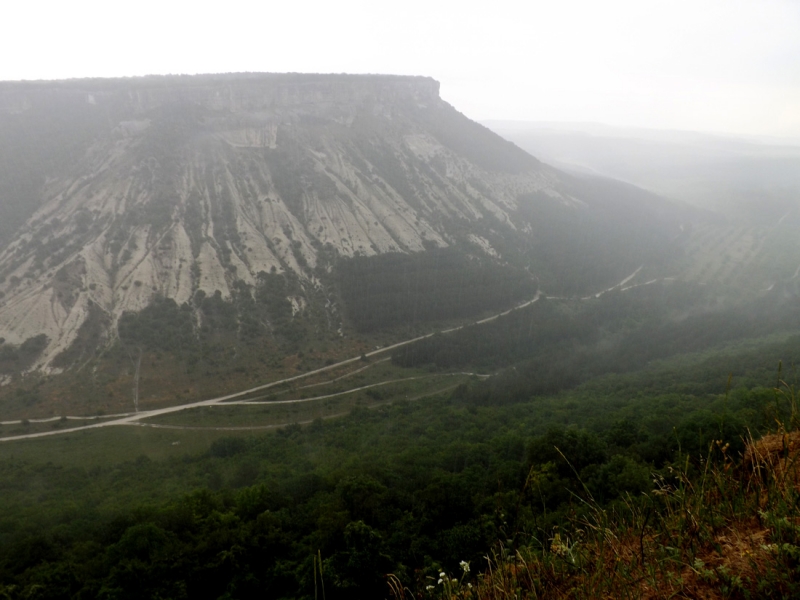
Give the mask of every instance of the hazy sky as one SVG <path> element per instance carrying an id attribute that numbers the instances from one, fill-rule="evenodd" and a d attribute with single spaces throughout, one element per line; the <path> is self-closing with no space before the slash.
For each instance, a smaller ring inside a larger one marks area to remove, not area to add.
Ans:
<path id="1" fill-rule="evenodd" d="M 547 121 L 591 121 L 617 125 L 800 137 L 800 0 L 600 0 L 494 1 L 407 0 L 387 2 L 353 0 L 226 2 L 139 0 L 134 2 L 75 0 L 47 2 L 9 0 L 3 3 L 0 42 L 0 80 L 242 71 L 428 74 L 442 82 L 441 96 L 471 118 Z"/>

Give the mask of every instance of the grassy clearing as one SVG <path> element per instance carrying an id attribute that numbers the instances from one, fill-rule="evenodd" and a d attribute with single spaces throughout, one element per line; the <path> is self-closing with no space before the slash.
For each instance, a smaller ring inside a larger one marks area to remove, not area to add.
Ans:
<path id="1" fill-rule="evenodd" d="M 275 403 L 257 404 L 223 404 L 197 408 L 148 419 L 147 424 L 176 427 L 275 427 L 295 423 L 301 423 L 343 415 L 357 407 L 369 407 L 399 400 L 413 400 L 436 394 L 446 389 L 450 389 L 469 379 L 469 375 L 457 374 L 427 374 L 405 377 L 399 382 L 374 382 L 347 380 L 349 390 L 336 391 L 343 385 L 310 388 L 314 391 L 304 398 L 273 396 L 268 397 Z"/>
<path id="2" fill-rule="evenodd" d="M 49 464 L 86 469 L 101 466 L 105 467 L 137 459 L 141 455 L 153 460 L 159 460 L 204 452 L 218 438 L 236 434 L 230 431 L 199 431 L 165 430 L 131 426 L 117 426 L 113 427 L 78 431 L 66 435 L 18 441 L 0 444 L 0 461 L 20 461 L 33 464 Z"/>
<path id="3" fill-rule="evenodd" d="M 355 363 L 303 380 L 278 385 L 272 388 L 237 398 L 255 400 L 284 400 L 290 396 L 296 399 L 311 398 L 315 396 L 336 394 L 358 387 L 380 386 L 387 381 L 412 377 L 431 377 L 427 371 L 402 369 L 393 366 L 387 358 L 371 362 Z M 42 422 L 36 419 L 19 419 L 0 424 L 0 438 L 21 436 L 57 430 L 66 431 L 101 422 L 105 419 L 114 418 L 114 414 L 81 418 L 73 416 L 50 417 Z M 265 424 L 272 425 L 296 422 L 293 410 L 279 412 L 281 416 Z M 329 410 L 327 413 L 309 417 L 312 419 L 318 416 L 332 416 Z M 368 392 L 369 398 L 375 399 L 375 392 Z M 384 397 L 382 390 L 377 397 Z M 346 410 L 352 409 L 349 405 Z"/>
<path id="4" fill-rule="evenodd" d="M 305 373 L 358 355 L 375 348 L 362 339 L 341 338 L 335 340 L 315 340 L 290 350 L 276 346 L 269 341 L 257 340 L 239 344 L 227 339 L 210 343 L 203 351 L 202 359 L 194 366 L 189 364 L 185 355 L 146 348 L 142 356 L 139 393 L 140 410 L 193 402 L 234 392 Z M 132 392 L 135 363 L 122 345 L 118 344 L 86 364 L 58 376 L 46 377 L 36 373 L 16 378 L 8 385 L 0 386 L 0 420 L 49 417 L 63 414 L 76 415 L 92 415 L 124 412 L 134 409 Z M 339 368 L 317 376 L 308 376 L 308 382 L 317 377 L 327 378 Z M 341 370 L 348 370 L 352 365 L 346 365 Z"/>
<path id="5" fill-rule="evenodd" d="M 205 452 L 216 439 L 233 435 L 253 435 L 260 428 L 270 428 L 343 415 L 358 407 L 376 406 L 407 397 L 411 400 L 436 394 L 469 379 L 464 375 L 433 375 L 425 372 L 424 379 L 385 385 L 329 399 L 292 404 L 260 405 L 221 405 L 197 408 L 161 416 L 142 425 L 124 425 L 95 429 L 73 431 L 60 436 L 0 443 L 0 461 L 15 460 L 38 464 L 51 463 L 68 467 L 90 468 L 100 466 L 109 466 L 136 459 L 142 455 L 155 461 Z M 316 395 L 333 393 L 338 386 L 369 385 L 387 374 L 409 374 L 384 363 L 371 374 L 369 368 L 358 375 L 364 380 L 345 379 L 334 383 L 335 387 L 322 386 L 309 388 Z M 85 421 L 58 421 L 26 425 L 7 425 L 0 427 L 1 435 L 17 435 L 51 430 L 57 426 L 65 428 L 98 422 L 90 419 Z M 158 425 L 166 427 L 150 427 L 146 425 Z"/>
<path id="6" fill-rule="evenodd" d="M 93 418 L 79 419 L 60 419 L 39 422 L 25 419 L 17 423 L 8 423 L 0 424 L 0 438 L 5 437 L 10 437 L 49 431 L 58 429 L 63 430 L 75 429 L 96 423 L 97 419 Z"/>
<path id="7" fill-rule="evenodd" d="M 343 392 L 358 387 L 380 383 L 386 381 L 411 377 L 429 375 L 429 371 L 422 369 L 409 369 L 393 365 L 387 357 L 381 357 L 373 361 L 365 362 L 359 361 L 346 366 L 341 369 L 285 384 L 238 398 L 235 400 L 261 400 L 268 399 L 285 400 L 290 396 L 296 399 L 303 399 L 328 394 Z"/>

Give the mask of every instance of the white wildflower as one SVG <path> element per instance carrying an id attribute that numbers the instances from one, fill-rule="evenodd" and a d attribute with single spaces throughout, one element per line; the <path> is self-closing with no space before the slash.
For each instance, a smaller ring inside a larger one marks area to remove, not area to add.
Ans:
<path id="1" fill-rule="evenodd" d="M 466 574 L 470 572 L 470 567 L 468 562 L 463 560 L 459 563 L 464 574 Z"/>

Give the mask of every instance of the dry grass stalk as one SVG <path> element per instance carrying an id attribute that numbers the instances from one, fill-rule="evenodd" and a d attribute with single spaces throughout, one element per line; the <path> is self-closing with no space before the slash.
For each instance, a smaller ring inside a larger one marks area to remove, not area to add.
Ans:
<path id="1" fill-rule="evenodd" d="M 484 600 L 523 600 L 545 598 L 641 598 L 648 599 L 685 598 L 708 599 L 800 596 L 800 481 L 798 459 L 800 455 L 800 432 L 779 432 L 756 441 L 749 439 L 742 461 L 734 461 L 721 443 L 712 448 L 700 476 L 690 477 L 688 467 L 674 470 L 670 479 L 656 478 L 656 489 L 648 496 L 639 500 L 628 499 L 623 510 L 608 512 L 589 499 L 589 516 L 572 523 L 569 532 L 553 534 L 545 550 L 523 550 L 508 558 L 493 557 L 488 570 L 471 582 L 473 587 L 459 586 L 445 590 L 436 588 L 418 592 L 417 598 L 436 598 Z M 411 598 L 409 590 L 394 594 L 394 598 Z"/>

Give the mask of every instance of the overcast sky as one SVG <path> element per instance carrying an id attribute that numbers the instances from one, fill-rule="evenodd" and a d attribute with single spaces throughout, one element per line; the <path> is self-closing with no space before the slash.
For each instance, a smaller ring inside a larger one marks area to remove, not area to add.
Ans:
<path id="1" fill-rule="evenodd" d="M 47 2 L 6 0 L 3 4 L 0 43 L 0 79 L 46 79 L 95 76 L 123 76 L 159 73 L 200 73 L 242 71 L 384 73 L 429 75 L 442 82 L 441 96 L 471 118 L 543 121 L 589 121 L 616 125 L 800 137 L 800 0 L 602 0 L 494 1 L 408 0 L 389 2 L 350 0 L 264 1 L 112 1 L 66 0 Z"/>

